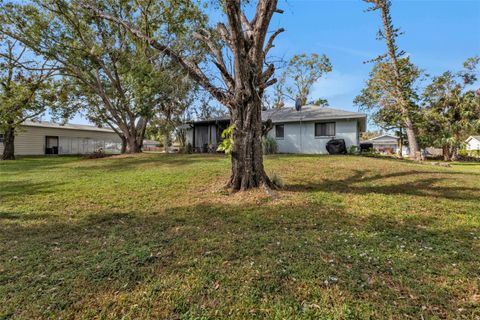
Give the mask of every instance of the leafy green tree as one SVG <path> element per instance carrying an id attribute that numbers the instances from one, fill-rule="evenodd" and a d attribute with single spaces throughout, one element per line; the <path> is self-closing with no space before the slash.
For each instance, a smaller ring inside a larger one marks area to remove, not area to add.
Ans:
<path id="1" fill-rule="evenodd" d="M 265 172 L 263 164 L 262 139 L 262 121 L 261 117 L 262 103 L 265 89 L 277 82 L 273 77 L 276 67 L 266 59 L 276 37 L 283 32 L 283 28 L 274 31 L 268 36 L 270 22 L 274 13 L 283 13 L 277 8 L 278 0 L 257 0 L 255 11 L 252 18 L 248 18 L 242 5 L 248 3 L 240 0 L 226 0 L 221 3 L 221 7 L 227 22 L 219 22 L 215 28 L 202 28 L 197 31 L 196 36 L 208 52 L 209 60 L 216 70 L 217 74 L 207 73 L 204 66 L 192 56 L 175 49 L 164 40 L 148 36 L 138 25 L 134 25 L 115 12 L 107 12 L 93 2 L 84 6 L 105 19 L 116 22 L 140 39 L 147 42 L 151 47 L 168 56 L 186 71 L 190 76 L 194 80 L 222 104 L 228 108 L 233 126 L 232 174 L 227 186 L 234 190 L 243 190 L 263 186 L 268 190 L 274 186 Z M 231 57 L 230 63 L 225 62 Z"/>
<path id="2" fill-rule="evenodd" d="M 179 85 L 175 87 L 171 87 L 172 92 L 154 102 L 155 104 L 154 115 L 150 123 L 149 129 L 150 133 L 157 137 L 162 137 L 166 154 L 169 152 L 168 146 L 172 140 L 172 135 L 177 127 L 183 123 L 185 114 L 191 106 L 196 96 L 197 91 L 194 84 L 186 78 L 184 76 L 180 71 L 177 76 L 182 77 L 182 79 L 176 79 L 175 83 Z"/>
<path id="3" fill-rule="evenodd" d="M 433 78 L 432 82 L 424 90 L 423 97 L 425 106 L 424 111 L 424 120 L 420 131 L 421 133 L 420 137 L 424 144 L 442 148 L 445 161 L 457 160 L 458 151 L 462 146 L 465 140 L 469 135 L 480 132 L 480 97 L 473 89 L 467 90 L 467 87 L 475 83 L 477 79 L 476 70 L 476 66 L 479 61 L 472 57 L 464 64 L 465 70 L 458 73 L 448 71 L 439 76 Z"/>
<path id="4" fill-rule="evenodd" d="M 56 70 L 55 66 L 46 61 L 41 61 L 35 60 L 31 57 L 31 53 L 26 48 L 16 41 L 3 37 L 0 41 L 0 133 L 3 137 L 3 149 L 2 160 L 15 160 L 15 147 L 14 143 L 16 135 L 20 125 L 27 120 L 34 120 L 43 114 L 49 106 L 54 109 L 55 106 L 62 105 L 56 103 L 61 95 L 57 86 L 53 85 L 53 81 L 52 77 Z"/>
<path id="5" fill-rule="evenodd" d="M 384 130 L 388 131 L 392 130 L 397 131 L 402 140 L 401 143 L 403 146 L 403 137 L 405 125 L 405 118 L 395 93 L 396 89 L 394 73 L 391 63 L 384 61 L 377 61 L 373 67 L 365 87 L 355 99 L 353 103 L 371 114 L 371 118 L 374 123 Z M 410 62 L 409 58 L 402 58 L 397 61 L 402 72 L 402 92 L 408 104 L 410 120 L 415 121 L 417 124 L 422 121 L 420 87 L 424 79 L 423 71 Z"/>
<path id="6" fill-rule="evenodd" d="M 277 84 L 274 85 L 274 99 L 273 106 L 276 108 L 282 108 L 284 105 L 284 98 L 287 98 L 293 101 L 299 100 L 302 105 L 306 105 L 310 96 L 313 85 L 323 76 L 327 73 L 332 71 L 332 66 L 327 56 L 315 54 L 308 55 L 303 53 L 298 55 L 294 55 L 289 61 L 285 70 L 282 74 Z M 328 106 L 328 100 L 319 98 L 310 102 L 310 103 L 320 106 Z"/>
<path id="7" fill-rule="evenodd" d="M 396 40 L 400 34 L 399 30 L 393 26 L 392 19 L 390 14 L 391 0 L 363 0 L 373 5 L 367 11 L 380 11 L 383 25 L 383 30 L 378 32 L 378 38 L 385 40 L 387 48 L 387 53 L 375 59 L 377 63 L 377 69 L 385 69 L 387 74 L 383 75 L 374 70 L 372 74 L 377 76 L 380 81 L 384 82 L 383 89 L 384 97 L 389 99 L 383 99 L 374 96 L 374 100 L 384 102 L 388 100 L 388 105 L 377 104 L 382 108 L 389 108 L 393 105 L 396 105 L 395 109 L 401 116 L 402 127 L 404 127 L 407 135 L 410 153 L 409 156 L 416 159 L 419 157 L 419 152 L 415 122 L 415 116 L 419 112 L 419 108 L 417 104 L 413 103 L 412 96 L 415 90 L 409 86 L 412 85 L 412 74 L 410 74 L 414 69 L 411 64 L 405 56 L 405 52 L 399 49 Z M 389 110 L 388 113 L 395 112 L 394 110 Z M 365 91 L 361 93 L 364 95 Z"/>
<path id="8" fill-rule="evenodd" d="M 170 74 L 171 66 L 171 59 L 151 49 L 149 45 L 133 36 L 116 23 L 98 17 L 75 1 L 61 0 L 34 0 L 21 3 L 7 3 L 2 10 L 2 19 L 5 26 L 2 31 L 21 42 L 46 59 L 56 62 L 62 76 L 70 81 L 70 101 L 84 111 L 88 119 L 98 125 L 108 125 L 121 137 L 124 147 L 122 151 L 131 153 L 140 152 L 147 124 L 154 115 L 155 101 L 165 96 L 172 86 L 177 86 Z M 186 50 L 184 44 L 187 40 L 182 36 L 198 25 L 193 20 L 202 18 L 197 9 L 185 2 L 177 0 L 175 10 L 171 9 L 169 1 L 138 1 L 132 0 L 122 1 L 100 0 L 95 4 L 103 10 L 111 11 L 130 23 L 138 25 L 145 33 L 163 39 L 179 50 Z M 141 12 L 131 10 L 138 3 L 143 4 Z"/>

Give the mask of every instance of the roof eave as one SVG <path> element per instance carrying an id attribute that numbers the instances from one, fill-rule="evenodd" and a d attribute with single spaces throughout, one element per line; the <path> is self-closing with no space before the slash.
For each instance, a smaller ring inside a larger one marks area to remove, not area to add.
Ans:
<path id="1" fill-rule="evenodd" d="M 115 131 L 110 129 L 102 128 L 74 128 L 62 126 L 54 127 L 56 126 L 50 126 L 39 124 L 21 124 L 21 126 L 28 127 L 34 127 L 41 128 L 54 129 L 73 130 L 87 131 L 94 132 L 96 132 L 115 133 Z"/>
<path id="2" fill-rule="evenodd" d="M 279 123 L 298 122 L 312 122 L 316 121 L 333 120 L 340 120 L 361 119 L 366 119 L 366 115 L 352 115 L 350 116 L 331 116 L 316 118 L 296 119 L 277 120 L 272 119 L 273 124 L 274 123 Z"/>

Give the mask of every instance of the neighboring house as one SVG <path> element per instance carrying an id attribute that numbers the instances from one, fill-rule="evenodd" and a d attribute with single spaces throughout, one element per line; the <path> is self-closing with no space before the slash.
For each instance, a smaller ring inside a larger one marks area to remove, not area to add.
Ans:
<path id="1" fill-rule="evenodd" d="M 25 121 L 17 130 L 15 141 L 15 155 L 35 155 L 56 154 L 65 155 L 88 154 L 102 149 L 105 153 L 116 154 L 121 152 L 121 140 L 114 130 L 87 125 L 69 124 L 60 124 L 44 121 Z M 3 152 L 3 135 L 0 134 L 0 153 Z"/>
<path id="2" fill-rule="evenodd" d="M 465 141 L 466 145 L 466 150 L 469 151 L 474 151 L 479 150 L 480 152 L 480 136 L 471 136 Z"/>
<path id="3" fill-rule="evenodd" d="M 362 141 L 362 143 L 373 143 L 373 149 L 380 153 L 387 154 L 395 154 L 400 155 L 400 144 L 399 137 L 387 134 L 385 134 L 380 136 L 372 138 L 368 140 Z M 402 155 L 405 156 L 409 154 L 409 150 L 408 146 L 402 145 Z"/>
<path id="4" fill-rule="evenodd" d="M 158 141 L 150 140 L 143 140 L 143 151 L 156 151 L 160 150 L 160 144 Z"/>
<path id="5" fill-rule="evenodd" d="M 332 139 L 344 139 L 347 149 L 353 146 L 358 146 L 360 133 L 366 131 L 366 114 L 315 106 L 303 106 L 300 111 L 291 108 L 277 109 L 262 111 L 262 121 L 272 120 L 273 128 L 269 131 L 268 136 L 275 138 L 278 145 L 278 152 L 283 153 L 316 154 L 327 154 L 326 143 Z M 190 126 L 187 130 L 187 143 L 190 143 L 196 152 L 206 152 L 216 150 L 216 146 L 221 142 L 221 132 L 229 126 L 229 118 L 218 118 L 214 119 L 189 122 Z"/>
<path id="6" fill-rule="evenodd" d="M 386 134 L 372 138 L 368 140 L 362 141 L 362 143 L 371 143 L 376 151 L 381 153 L 396 154 L 399 152 L 399 137 L 398 137 L 391 135 Z"/>

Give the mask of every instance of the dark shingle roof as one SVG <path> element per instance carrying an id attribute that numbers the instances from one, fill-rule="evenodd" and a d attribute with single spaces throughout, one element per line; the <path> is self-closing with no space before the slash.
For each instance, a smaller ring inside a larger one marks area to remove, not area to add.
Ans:
<path id="1" fill-rule="evenodd" d="M 262 111 L 262 120 L 265 121 L 271 119 L 273 123 L 308 121 L 330 120 L 337 119 L 351 119 L 366 118 L 366 114 L 362 113 L 347 111 L 338 109 L 328 108 L 310 105 L 302 107 L 300 111 L 296 111 L 296 109 L 292 108 L 273 109 Z M 211 123 L 221 121 L 229 121 L 229 117 L 221 117 L 219 118 L 192 121 L 192 123 L 200 124 L 203 123 Z"/>
<path id="2" fill-rule="evenodd" d="M 293 108 L 287 108 L 268 110 L 262 112 L 262 120 L 266 120 L 271 119 L 273 123 L 286 122 L 311 121 L 339 119 L 346 119 L 365 118 L 367 114 L 336 109 L 308 105 L 303 107 L 298 112 Z"/>

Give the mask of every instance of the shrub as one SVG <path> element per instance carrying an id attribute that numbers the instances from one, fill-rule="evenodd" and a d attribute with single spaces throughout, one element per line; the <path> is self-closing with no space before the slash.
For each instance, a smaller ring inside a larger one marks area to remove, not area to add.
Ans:
<path id="1" fill-rule="evenodd" d="M 470 156 L 475 157 L 480 157 L 480 150 L 471 150 L 470 152 Z"/>
<path id="2" fill-rule="evenodd" d="M 351 154 L 358 154 L 359 152 L 359 147 L 355 145 L 353 145 L 349 148 L 348 153 Z"/>
<path id="3" fill-rule="evenodd" d="M 468 151 L 465 149 L 461 149 L 458 151 L 458 155 L 462 157 L 465 157 L 469 155 Z"/>
<path id="4" fill-rule="evenodd" d="M 263 137 L 262 141 L 263 147 L 263 153 L 266 154 L 276 154 L 278 151 L 278 146 L 277 142 L 275 138 L 270 136 L 265 136 L 267 137 Z"/>
<path id="5" fill-rule="evenodd" d="M 219 146 L 218 145 L 217 151 L 221 151 L 225 152 L 225 154 L 230 156 L 233 151 L 234 142 L 233 137 L 234 126 L 232 125 L 226 129 L 222 132 L 221 136 L 223 140 L 222 141 Z"/>

